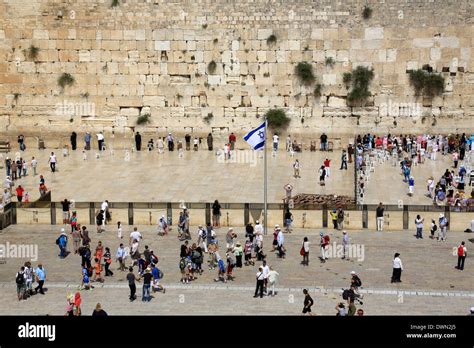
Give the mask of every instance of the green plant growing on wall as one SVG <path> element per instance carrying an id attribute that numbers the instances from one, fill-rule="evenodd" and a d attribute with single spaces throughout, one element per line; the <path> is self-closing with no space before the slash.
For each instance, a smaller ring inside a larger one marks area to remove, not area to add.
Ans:
<path id="1" fill-rule="evenodd" d="M 73 76 L 71 74 L 67 73 L 63 73 L 58 79 L 58 84 L 63 90 L 66 86 L 70 86 L 74 84 L 75 80 Z"/>
<path id="2" fill-rule="evenodd" d="M 325 65 L 330 67 L 331 69 L 335 64 L 335 60 L 331 57 L 327 57 L 325 60 Z"/>
<path id="3" fill-rule="evenodd" d="M 207 23 L 203 24 L 202 23 L 202 28 L 205 29 L 209 26 L 208 25 Z"/>
<path id="4" fill-rule="evenodd" d="M 273 34 L 271 34 L 267 39 L 266 41 L 268 46 L 274 45 L 277 41 L 277 37 Z"/>
<path id="5" fill-rule="evenodd" d="M 295 68 L 295 72 L 301 83 L 305 84 L 303 85 L 308 85 L 312 84 L 315 80 L 315 78 L 311 64 L 310 64 L 306 62 L 299 62 Z"/>
<path id="6" fill-rule="evenodd" d="M 270 73 L 268 72 L 266 72 L 262 75 L 265 77 L 269 77 L 270 75 Z"/>
<path id="7" fill-rule="evenodd" d="M 213 41 L 213 44 L 217 44 L 218 43 L 218 39 L 216 37 Z"/>
<path id="8" fill-rule="evenodd" d="M 31 45 L 26 51 L 26 55 L 28 59 L 35 61 L 38 57 L 40 49 L 37 47 L 33 45 Z"/>
<path id="9" fill-rule="evenodd" d="M 313 94 L 316 98 L 321 97 L 322 93 L 322 85 L 320 84 L 316 84 L 314 89 Z"/>
<path id="10" fill-rule="evenodd" d="M 346 87 L 347 90 L 350 86 L 351 81 L 352 77 L 352 74 L 349 72 L 347 72 L 343 74 L 343 82 Z"/>
<path id="11" fill-rule="evenodd" d="M 151 115 L 148 113 L 141 115 L 137 118 L 136 124 L 138 125 L 142 125 L 150 123 L 150 119 Z"/>
<path id="12" fill-rule="evenodd" d="M 211 122 L 214 116 L 213 117 L 213 113 L 208 113 L 207 116 L 204 117 L 203 120 L 205 123 L 209 125 Z"/>
<path id="13" fill-rule="evenodd" d="M 366 5 L 363 10 L 362 13 L 362 17 L 366 20 L 370 19 L 372 15 L 373 10 L 368 6 Z"/>
<path id="14" fill-rule="evenodd" d="M 210 74 L 213 74 L 215 71 L 217 67 L 217 65 L 215 61 L 213 60 L 208 64 L 207 69 Z"/>
<path id="15" fill-rule="evenodd" d="M 81 96 L 83 98 L 87 99 L 89 97 L 89 93 L 87 92 L 83 93 L 79 96 Z"/>
<path id="16" fill-rule="evenodd" d="M 284 110 L 280 109 L 271 109 L 265 114 L 268 123 L 268 127 L 275 130 L 282 129 L 286 129 L 288 126 L 291 120 L 286 114 Z"/>
<path id="17" fill-rule="evenodd" d="M 373 69 L 368 69 L 367 67 L 359 66 L 350 73 L 350 80 L 352 88 L 348 94 L 347 99 L 350 105 L 358 105 L 362 106 L 366 104 L 367 98 L 371 96 L 369 89 L 370 82 L 371 82 L 374 76 Z M 344 78 L 349 79 L 348 74 Z"/>
<path id="18" fill-rule="evenodd" d="M 443 94 L 445 88 L 444 86 L 445 82 L 443 77 L 439 74 L 434 73 L 421 69 L 411 70 L 409 73 L 409 78 L 410 84 L 414 89 L 417 96 L 421 95 L 429 97 L 432 97 Z"/>
<path id="19" fill-rule="evenodd" d="M 120 4 L 119 0 L 112 0 L 111 5 L 111 7 L 116 7 L 120 5 Z"/>
<path id="20" fill-rule="evenodd" d="M 14 93 L 13 96 L 13 101 L 16 102 L 17 102 L 19 98 L 21 95 L 20 93 Z"/>

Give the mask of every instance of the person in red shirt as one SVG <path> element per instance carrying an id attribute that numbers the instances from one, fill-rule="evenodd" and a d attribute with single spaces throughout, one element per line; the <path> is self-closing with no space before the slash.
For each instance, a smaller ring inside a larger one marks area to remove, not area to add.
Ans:
<path id="1" fill-rule="evenodd" d="M 232 132 L 229 136 L 230 150 L 234 150 L 235 143 L 236 141 L 236 137 L 234 133 Z"/>
<path id="2" fill-rule="evenodd" d="M 330 161 L 327 157 L 323 163 L 325 168 L 326 173 L 326 177 L 329 177 L 330 173 L 330 165 L 331 159 Z"/>
<path id="3" fill-rule="evenodd" d="M 22 202 L 24 191 L 24 190 L 20 184 L 16 189 L 16 193 L 18 201 L 18 202 Z"/>

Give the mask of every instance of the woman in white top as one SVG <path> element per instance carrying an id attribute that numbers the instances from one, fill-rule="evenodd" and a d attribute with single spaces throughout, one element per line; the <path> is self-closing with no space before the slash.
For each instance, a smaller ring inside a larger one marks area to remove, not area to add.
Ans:
<path id="1" fill-rule="evenodd" d="M 399 256 L 401 255 L 399 253 L 395 253 L 393 263 L 393 270 L 391 282 L 393 283 L 395 282 L 396 283 L 401 282 L 401 275 L 403 268 L 402 262 Z"/>
<path id="2" fill-rule="evenodd" d="M 272 298 L 276 293 L 275 292 L 275 286 L 278 281 L 279 275 L 279 273 L 274 270 L 273 267 L 270 267 L 270 270 L 267 276 L 268 277 L 268 281 L 271 288 L 271 294 Z"/>

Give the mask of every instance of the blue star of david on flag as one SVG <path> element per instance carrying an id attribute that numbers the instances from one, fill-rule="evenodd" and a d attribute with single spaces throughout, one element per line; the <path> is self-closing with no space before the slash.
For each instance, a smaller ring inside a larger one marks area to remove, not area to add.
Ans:
<path id="1" fill-rule="evenodd" d="M 254 150 L 257 150 L 263 147 L 265 143 L 265 138 L 266 130 L 265 123 L 264 121 L 261 125 L 247 133 L 243 138 Z"/>

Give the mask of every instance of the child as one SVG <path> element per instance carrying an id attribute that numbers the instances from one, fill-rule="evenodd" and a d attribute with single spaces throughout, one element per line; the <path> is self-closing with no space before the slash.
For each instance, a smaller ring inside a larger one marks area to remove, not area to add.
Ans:
<path id="1" fill-rule="evenodd" d="M 71 230 L 71 234 L 75 229 L 76 231 L 77 221 L 77 213 L 75 212 L 74 211 L 70 220 Z"/>
<path id="2" fill-rule="evenodd" d="M 30 201 L 30 194 L 27 192 L 26 192 L 24 197 L 24 201 L 25 203 L 29 203 Z"/>
<path id="3" fill-rule="evenodd" d="M 81 289 L 88 290 L 89 290 L 92 288 L 90 284 L 90 281 L 88 272 L 87 268 L 83 268 L 82 273 L 82 278 Z"/>
<path id="4" fill-rule="evenodd" d="M 245 261 L 245 266 L 254 265 L 254 260 L 253 262 L 252 258 L 253 242 L 248 239 L 247 240 L 244 247 Z"/>
<path id="5" fill-rule="evenodd" d="M 435 232 L 436 232 L 438 228 L 434 219 L 432 219 L 431 223 L 430 234 L 431 232 L 430 238 L 433 239 L 434 239 Z"/>
<path id="6" fill-rule="evenodd" d="M 95 258 L 99 260 L 99 263 L 101 260 L 103 255 L 104 249 L 101 241 L 99 241 L 95 251 Z"/>
<path id="7" fill-rule="evenodd" d="M 94 277 L 94 281 L 102 282 L 104 281 L 102 277 L 101 278 L 102 266 L 99 259 L 96 256 L 95 260 L 95 264 L 94 266 L 95 272 Z"/>
<path id="8" fill-rule="evenodd" d="M 82 300 L 79 292 L 76 292 L 76 293 L 74 297 L 74 307 L 73 312 L 74 316 L 81 316 L 81 308 L 80 308 Z"/>
<path id="9" fill-rule="evenodd" d="M 121 222 L 119 220 L 117 223 L 118 237 L 119 239 L 123 239 L 122 228 Z"/>

